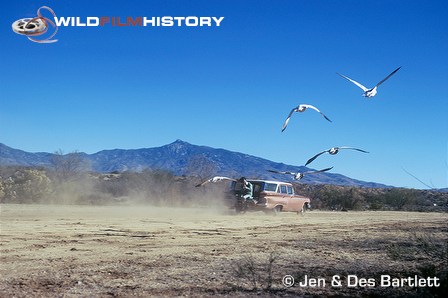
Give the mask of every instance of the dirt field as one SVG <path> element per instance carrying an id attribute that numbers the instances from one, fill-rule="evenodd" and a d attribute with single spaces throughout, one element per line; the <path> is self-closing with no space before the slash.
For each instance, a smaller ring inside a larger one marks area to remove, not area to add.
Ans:
<path id="1" fill-rule="evenodd" d="M 437 296 L 446 291 L 447 247 L 447 214 L 437 213 L 375 212 L 329 212 L 311 211 L 302 216 L 292 213 L 282 213 L 276 216 L 257 213 L 238 215 L 224 214 L 219 210 L 197 209 L 173 209 L 144 206 L 66 206 L 44 205 L 5 205 L 0 205 L 1 240 L 0 251 L 0 297 L 149 296 L 308 296 L 313 295 L 366 296 Z M 389 275 L 393 278 L 419 277 L 423 278 L 446 277 L 439 287 L 388 287 L 380 285 L 381 275 Z M 321 284 L 315 287 L 298 285 L 306 276 L 310 278 L 320 278 Z M 296 281 L 290 288 L 282 284 L 284 275 L 291 275 Z M 362 278 L 370 279 L 371 286 L 348 286 L 357 279 L 360 283 Z M 331 282 L 335 275 L 341 276 L 341 287 L 332 286 Z"/>

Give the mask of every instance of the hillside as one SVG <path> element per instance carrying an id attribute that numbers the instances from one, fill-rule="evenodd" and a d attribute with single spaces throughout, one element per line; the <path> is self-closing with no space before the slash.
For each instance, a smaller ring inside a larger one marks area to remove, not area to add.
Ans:
<path id="1" fill-rule="evenodd" d="M 178 176 L 184 175 L 206 177 L 214 175 L 224 175 L 234 177 L 245 176 L 253 178 L 291 180 L 290 176 L 279 175 L 268 172 L 269 169 L 281 171 L 293 171 L 297 172 L 311 170 L 306 167 L 282 164 L 258 157 L 228 150 L 190 144 L 181 140 L 176 140 L 175 142 L 160 147 L 136 149 L 126 149 L 103 150 L 93 154 L 80 153 L 81 156 L 89 162 L 92 171 L 102 173 L 130 171 L 141 171 L 145 169 L 154 170 L 163 170 L 168 171 Z M 51 161 L 55 154 L 49 153 L 31 153 L 16 149 L 0 144 L 0 166 L 52 167 Z M 304 177 L 301 182 L 309 184 L 328 184 L 350 186 L 375 187 L 388 187 L 382 184 L 357 180 L 340 174 L 326 172 Z"/>

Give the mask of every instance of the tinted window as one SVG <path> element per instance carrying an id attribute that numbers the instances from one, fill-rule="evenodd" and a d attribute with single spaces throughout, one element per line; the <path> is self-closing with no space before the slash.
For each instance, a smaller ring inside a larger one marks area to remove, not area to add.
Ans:
<path id="1" fill-rule="evenodd" d="M 236 191 L 241 191 L 242 187 L 242 183 L 241 182 L 237 182 L 233 181 L 232 184 L 231 188 L 232 188 Z"/>
<path id="2" fill-rule="evenodd" d="M 286 185 L 281 185 L 281 187 L 280 185 L 281 193 L 286 194 L 287 193 L 287 189 Z"/>
<path id="3" fill-rule="evenodd" d="M 271 191 L 275 192 L 277 189 L 277 184 L 271 183 L 265 183 L 264 188 L 265 191 Z"/>
<path id="4" fill-rule="evenodd" d="M 290 186 L 287 187 L 288 194 L 293 195 L 294 194 L 293 190 L 294 189 Z"/>
<path id="5" fill-rule="evenodd" d="M 258 194 L 261 190 L 263 186 L 263 183 L 251 181 L 249 181 L 253 186 L 253 191 L 254 195 L 258 195 Z"/>

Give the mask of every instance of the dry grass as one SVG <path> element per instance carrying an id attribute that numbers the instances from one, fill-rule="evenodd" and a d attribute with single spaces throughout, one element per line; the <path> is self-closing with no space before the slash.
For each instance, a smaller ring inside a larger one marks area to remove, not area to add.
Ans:
<path id="1" fill-rule="evenodd" d="M 235 216 L 217 210 L 199 209 L 173 209 L 144 206 L 102 206 L 10 205 L 0 205 L 1 242 L 0 249 L 0 297 L 52 296 L 56 297 L 97 296 L 212 296 L 254 296 L 258 295 L 281 296 L 335 295 L 344 296 L 437 296 L 442 288 L 347 288 L 332 288 L 329 284 L 324 288 L 283 287 L 281 280 L 287 273 L 299 280 L 306 275 L 330 280 L 333 275 L 345 276 L 351 274 L 361 277 L 378 279 L 382 273 L 402 277 L 430 274 L 446 277 L 447 213 L 375 212 L 309 212 L 303 217 L 288 212 L 276 216 L 254 213 Z M 426 253 L 437 249 L 434 254 Z"/>

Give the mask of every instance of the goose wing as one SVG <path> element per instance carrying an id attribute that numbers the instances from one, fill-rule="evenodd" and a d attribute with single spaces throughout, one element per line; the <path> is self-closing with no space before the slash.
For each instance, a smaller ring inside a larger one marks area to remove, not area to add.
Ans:
<path id="1" fill-rule="evenodd" d="M 311 158 L 306 162 L 305 166 L 309 164 L 313 161 L 318 157 L 323 154 L 329 152 L 329 150 L 324 150 L 326 151 L 323 151 L 317 154 Z"/>
<path id="2" fill-rule="evenodd" d="M 290 112 L 288 116 L 283 124 L 282 129 L 282 133 L 285 130 L 289 122 L 292 115 L 297 109 L 297 107 L 293 108 Z"/>
<path id="3" fill-rule="evenodd" d="M 331 170 L 333 167 L 329 167 L 331 168 L 326 168 L 321 170 L 313 171 L 308 171 L 303 173 L 304 175 L 307 174 L 311 174 L 323 172 Z"/>
<path id="4" fill-rule="evenodd" d="M 294 175 L 297 174 L 292 172 L 286 171 L 281 171 L 271 170 L 267 170 L 270 172 L 280 174 L 287 174 Z"/>
<path id="5" fill-rule="evenodd" d="M 370 152 L 361 149 L 352 147 L 342 146 L 343 147 L 338 147 L 338 149 L 347 149 L 356 150 L 364 153 L 368 153 Z"/>
<path id="6" fill-rule="evenodd" d="M 350 79 L 350 78 L 343 75 L 339 73 L 337 73 L 337 74 L 353 83 L 363 90 L 365 92 L 369 90 L 369 89 L 364 86 L 363 85 L 359 83 L 354 80 Z"/>
<path id="7" fill-rule="evenodd" d="M 320 113 L 324 118 L 330 122 L 332 122 L 327 116 L 322 113 L 319 109 L 312 105 L 307 104 L 303 104 L 300 106 L 305 106 L 306 108 L 310 108 Z"/>
<path id="8" fill-rule="evenodd" d="M 377 87 L 388 79 L 398 71 L 401 67 L 398 68 L 391 73 L 385 78 L 379 82 L 376 86 Z"/>
<path id="9" fill-rule="evenodd" d="M 199 187 L 204 185 L 208 183 L 214 183 L 225 180 L 231 181 L 235 181 L 237 180 L 232 178 L 221 176 L 216 176 L 211 178 L 207 180 L 206 180 L 201 183 L 196 185 L 196 187 Z"/>

